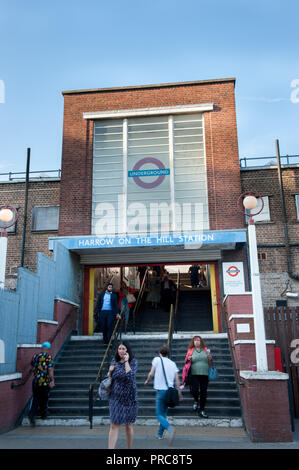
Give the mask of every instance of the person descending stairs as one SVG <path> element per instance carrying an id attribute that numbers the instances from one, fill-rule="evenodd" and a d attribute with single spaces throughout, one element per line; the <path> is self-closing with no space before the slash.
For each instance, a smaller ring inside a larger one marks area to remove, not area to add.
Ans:
<path id="1" fill-rule="evenodd" d="M 55 364 L 55 370 L 56 386 L 51 392 L 49 400 L 49 410 L 48 418 L 50 422 L 56 419 L 75 419 L 82 418 L 88 421 L 89 407 L 88 393 L 90 384 L 94 382 L 104 353 L 104 346 L 98 337 L 83 339 L 79 337 L 72 337 L 62 350 Z M 240 419 L 241 415 L 240 399 L 236 382 L 227 338 L 215 335 L 205 338 L 207 347 L 211 350 L 215 364 L 219 373 L 219 379 L 209 383 L 206 409 L 209 419 Z M 154 335 L 143 335 L 140 339 L 137 335 L 125 336 L 131 343 L 134 354 L 138 361 L 137 384 L 139 407 L 138 418 L 149 419 L 155 419 L 155 392 L 152 387 L 146 387 L 144 383 L 153 358 L 161 345 L 167 341 L 166 337 L 155 338 Z M 187 386 L 183 391 L 183 398 L 178 407 L 169 410 L 169 416 L 174 419 L 199 419 L 197 414 L 193 409 L 193 399 Z M 180 379 L 187 347 L 191 336 L 185 334 L 184 338 L 173 338 L 171 358 L 178 366 Z M 95 421 L 98 418 L 109 419 L 108 403 L 96 398 L 93 412 Z M 108 362 L 105 369 L 108 370 Z"/>

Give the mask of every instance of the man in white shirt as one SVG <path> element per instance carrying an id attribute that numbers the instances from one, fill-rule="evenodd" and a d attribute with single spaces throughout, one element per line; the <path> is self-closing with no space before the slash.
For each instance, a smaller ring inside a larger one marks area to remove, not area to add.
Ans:
<path id="1" fill-rule="evenodd" d="M 167 421 L 167 414 L 168 408 L 165 404 L 165 395 L 168 387 L 176 387 L 179 391 L 179 398 L 183 398 L 179 389 L 179 379 L 178 374 L 179 370 L 174 362 L 168 358 L 169 354 L 169 347 L 164 343 L 159 350 L 159 356 L 154 358 L 152 362 L 152 366 L 144 385 L 147 385 L 152 377 L 154 377 L 154 388 L 156 391 L 156 415 L 160 423 L 157 438 L 162 439 L 165 430 L 170 445 L 174 439 L 175 431 L 174 427 Z M 162 360 L 168 384 L 167 386 L 162 366 L 162 365 Z"/>

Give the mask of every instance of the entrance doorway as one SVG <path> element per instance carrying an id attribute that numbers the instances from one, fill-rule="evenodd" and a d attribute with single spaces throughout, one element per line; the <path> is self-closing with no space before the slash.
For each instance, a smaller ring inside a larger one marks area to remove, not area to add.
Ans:
<path id="1" fill-rule="evenodd" d="M 96 317 L 94 313 L 98 294 L 104 290 L 110 281 L 113 285 L 113 290 L 118 296 L 120 309 L 128 303 L 124 311 L 127 317 L 127 331 L 166 332 L 168 328 L 170 304 L 174 305 L 176 320 L 176 331 L 217 332 L 221 332 L 220 313 L 220 304 L 217 267 L 216 263 L 197 263 L 189 264 L 150 264 L 123 266 L 85 266 L 84 294 L 83 334 L 92 335 L 98 330 Z M 124 302 L 124 295 L 130 301 Z"/>

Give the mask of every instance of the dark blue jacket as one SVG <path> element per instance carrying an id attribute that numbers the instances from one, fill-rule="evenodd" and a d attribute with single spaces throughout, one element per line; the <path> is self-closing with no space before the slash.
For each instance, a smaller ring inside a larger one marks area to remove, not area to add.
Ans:
<path id="1" fill-rule="evenodd" d="M 111 297 L 111 304 L 112 312 L 115 316 L 118 314 L 119 314 L 118 302 L 118 298 L 116 294 L 112 292 Z M 96 314 L 99 314 L 102 309 L 104 297 L 105 292 L 103 292 L 99 294 L 97 301 L 96 308 L 95 310 Z"/>

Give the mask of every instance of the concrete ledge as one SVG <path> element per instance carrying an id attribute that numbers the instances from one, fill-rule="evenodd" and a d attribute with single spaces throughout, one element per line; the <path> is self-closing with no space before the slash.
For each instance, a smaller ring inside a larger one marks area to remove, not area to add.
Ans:
<path id="1" fill-rule="evenodd" d="M 58 325 L 58 322 L 57 321 L 51 320 L 40 319 L 36 321 L 39 323 L 45 323 L 49 324 Z"/>
<path id="2" fill-rule="evenodd" d="M 235 342 L 234 340 L 234 345 L 241 344 L 255 344 L 255 340 L 236 340 Z M 275 340 L 266 340 L 266 344 L 275 344 Z"/>
<path id="3" fill-rule="evenodd" d="M 241 377 L 247 380 L 286 380 L 289 378 L 289 374 L 283 373 L 276 371 L 257 372 L 249 371 L 240 371 L 240 377 Z"/>
<path id="4" fill-rule="evenodd" d="M 219 418 L 215 419 L 183 418 L 167 417 L 168 421 L 172 424 L 178 426 L 193 426 L 210 427 L 233 428 L 243 428 L 243 423 L 241 418 Z M 51 419 L 49 418 L 45 420 L 40 419 L 36 419 L 36 426 L 89 426 L 89 422 L 88 418 L 82 418 L 64 419 L 55 418 Z M 140 425 L 157 426 L 159 421 L 155 418 L 137 418 L 135 425 Z M 110 425 L 110 418 L 93 417 L 93 425 Z M 30 426 L 29 420 L 27 417 L 23 419 L 22 426 Z"/>
<path id="5" fill-rule="evenodd" d="M 0 376 L 0 382 L 8 381 L 12 380 L 21 379 L 22 377 L 22 373 L 11 373 L 13 374 L 1 375 Z"/>
<path id="6" fill-rule="evenodd" d="M 57 301 L 63 302 L 74 306 L 79 308 L 80 306 L 80 305 L 72 301 L 65 299 L 57 297 L 55 297 L 54 300 Z"/>

